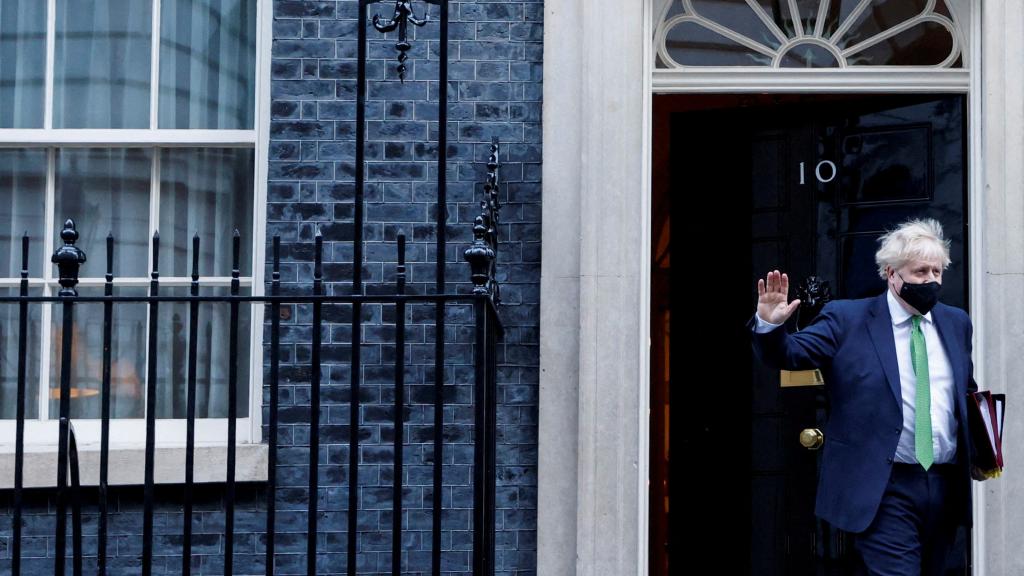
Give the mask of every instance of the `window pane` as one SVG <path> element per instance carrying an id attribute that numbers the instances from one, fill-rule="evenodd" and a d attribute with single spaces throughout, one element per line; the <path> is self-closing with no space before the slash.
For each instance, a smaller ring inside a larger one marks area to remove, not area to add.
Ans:
<path id="1" fill-rule="evenodd" d="M 86 252 L 87 260 L 80 272 L 81 277 L 104 277 L 106 265 L 106 237 L 111 231 L 115 237 L 114 262 L 115 276 L 147 276 L 149 240 L 149 210 L 151 163 L 151 151 L 142 149 L 58 149 L 56 183 L 55 246 L 62 245 L 59 236 L 60 222 L 67 218 L 74 219 L 80 236 L 76 245 Z"/>
<path id="2" fill-rule="evenodd" d="M 744 2 L 723 2 L 719 0 L 693 0 L 692 5 L 697 14 L 703 17 L 727 27 L 731 30 L 770 48 L 776 49 L 781 46 L 781 42 L 766 26 L 763 20 Z"/>
<path id="3" fill-rule="evenodd" d="M 790 10 L 790 5 L 788 1 L 770 0 L 758 0 L 764 13 L 767 15 L 786 36 L 793 38 L 796 34 L 794 18 Z M 718 21 L 724 25 L 729 26 L 729 22 Z M 736 1 L 731 4 L 741 4 Z"/>
<path id="4" fill-rule="evenodd" d="M 927 4 L 927 0 L 876 0 L 872 6 L 862 12 L 841 38 L 832 38 L 839 49 L 846 49 L 884 32 L 922 13 Z M 848 0 L 837 4 L 846 6 L 848 10 L 844 10 L 836 5 L 832 10 L 849 11 L 857 4 L 854 0 Z"/>
<path id="5" fill-rule="evenodd" d="M 42 128 L 43 122 L 46 19 L 46 3 L 39 0 L 3 0 L 0 4 L 0 128 Z"/>
<path id="6" fill-rule="evenodd" d="M 202 303 L 199 307 L 197 329 L 196 414 L 198 418 L 227 418 L 230 359 L 230 305 L 226 303 Z M 162 418 L 185 418 L 187 414 L 187 393 L 190 305 L 186 303 L 169 303 L 160 305 L 159 316 L 158 346 L 161 353 L 157 369 L 157 417 Z M 237 355 L 238 369 L 237 382 L 238 404 L 238 417 L 248 417 L 249 382 L 250 330 L 251 305 L 241 304 L 239 308 L 239 322 Z M 173 295 L 189 295 L 189 288 L 185 287 L 162 288 L 161 294 Z M 229 287 L 203 289 L 202 294 L 225 296 L 230 293 Z M 251 291 L 247 288 L 240 293 L 247 296 Z"/>
<path id="7" fill-rule="evenodd" d="M 43 262 L 49 261 L 49 254 L 43 254 L 43 241 L 42 236 L 45 199 L 46 149 L 0 149 L 0 277 L 19 277 L 21 266 L 21 237 L 27 231 L 30 237 L 29 274 L 34 277 L 41 277 Z"/>
<path id="8" fill-rule="evenodd" d="M 0 304 L 0 419 L 16 419 L 18 363 L 22 360 L 19 351 L 19 304 Z M 29 304 L 27 311 L 27 334 L 25 362 L 26 380 L 26 418 L 38 418 L 39 367 L 41 308 L 40 304 Z M 20 290 L 16 288 L 2 288 L 0 292 L 2 296 L 17 296 Z M 41 290 L 33 289 L 28 293 L 33 296 L 41 296 Z"/>
<path id="9" fill-rule="evenodd" d="M 197 129 L 254 129 L 256 2 L 249 0 L 163 0 L 161 4 L 160 90 L 159 123 L 160 128 Z"/>
<path id="10" fill-rule="evenodd" d="M 804 34 L 810 35 L 814 33 L 820 6 L 821 0 L 795 0 L 799 20 L 800 19 Z"/>
<path id="11" fill-rule="evenodd" d="M 151 60 L 151 2 L 139 0 L 57 0 L 53 125 L 57 128 L 148 128 Z"/>
<path id="12" fill-rule="evenodd" d="M 744 66 L 771 65 L 771 57 L 753 50 L 696 23 L 687 21 L 673 26 L 667 33 L 665 45 L 672 59 L 681 66 Z"/>
<path id="13" fill-rule="evenodd" d="M 945 27 L 935 22 L 922 22 L 883 41 L 848 56 L 848 64 L 857 66 L 878 65 L 938 65 L 950 57 L 954 48 L 953 37 Z"/>
<path id="14" fill-rule="evenodd" d="M 161 234 L 160 270 L 164 275 L 191 276 L 191 247 L 193 234 L 200 235 L 200 275 L 205 276 L 229 276 L 232 268 L 232 232 L 238 228 L 241 238 L 241 275 L 250 276 L 251 272 L 254 150 L 250 149 L 210 149 L 183 148 L 161 150 L 161 198 L 159 230 Z"/>
<path id="15" fill-rule="evenodd" d="M 148 309 L 145 303 L 118 303 L 113 307 L 111 353 L 111 416 L 118 418 L 140 418 L 144 416 L 144 387 L 146 371 L 145 363 L 147 347 L 146 330 Z M 82 303 L 74 306 L 74 320 L 71 338 L 71 399 L 70 412 L 72 418 L 99 418 L 101 414 L 101 388 L 103 369 L 103 305 L 98 303 Z M 52 325 L 50 395 L 49 419 L 59 419 L 60 378 L 63 328 L 62 305 L 52 305 Z M 139 296 L 147 294 L 147 288 L 115 288 L 114 295 Z M 85 296 L 102 296 L 103 288 L 95 287 L 85 288 L 79 287 L 79 294 Z"/>
<path id="16" fill-rule="evenodd" d="M 783 68 L 816 68 L 839 67 L 840 65 L 835 55 L 829 50 L 821 46 L 813 44 L 798 44 L 790 49 L 780 60 L 779 66 Z"/>

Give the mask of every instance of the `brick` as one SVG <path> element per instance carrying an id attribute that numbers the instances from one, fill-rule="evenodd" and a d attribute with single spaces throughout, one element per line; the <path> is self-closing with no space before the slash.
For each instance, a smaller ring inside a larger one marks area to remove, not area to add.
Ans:
<path id="1" fill-rule="evenodd" d="M 495 82 L 464 82 L 459 84 L 459 99 L 465 101 L 484 100 L 507 101 L 510 95 L 511 85 L 507 83 Z"/>
<path id="2" fill-rule="evenodd" d="M 483 81 L 506 81 L 510 79 L 509 64 L 506 62 L 478 62 L 476 65 L 476 79 Z"/>
<path id="3" fill-rule="evenodd" d="M 270 131 L 271 137 L 275 139 L 279 138 L 292 139 L 332 139 L 334 135 L 334 126 L 332 123 L 301 121 L 280 121 L 276 122 L 271 122 Z"/>
<path id="4" fill-rule="evenodd" d="M 278 40 L 274 41 L 272 51 L 272 56 L 276 57 L 321 58 L 333 58 L 335 54 L 335 43 L 331 40 L 318 40 L 303 39 L 299 40 Z"/>
<path id="5" fill-rule="evenodd" d="M 520 23 L 515 23 L 510 26 L 510 36 L 513 41 L 539 41 L 543 39 L 543 28 L 541 24 L 537 23 L 528 23 L 522 22 Z"/>
<path id="6" fill-rule="evenodd" d="M 357 78 L 357 60 L 321 60 L 319 64 L 320 74 L 320 78 L 325 79 L 353 79 Z"/>
<path id="7" fill-rule="evenodd" d="M 272 82 L 272 97 L 278 99 L 311 99 L 328 97 L 332 95 L 334 90 L 334 84 L 328 81 L 310 80 L 277 80 Z"/>
<path id="8" fill-rule="evenodd" d="M 477 23 L 476 30 L 476 40 L 502 41 L 507 41 L 510 36 L 510 27 L 508 23 L 498 22 Z"/>
<path id="9" fill-rule="evenodd" d="M 491 21 L 495 20 L 510 21 L 515 21 L 522 20 L 523 16 L 523 5 L 515 3 L 481 3 L 465 3 L 461 4 L 460 15 L 461 19 L 468 21 Z"/>
<path id="10" fill-rule="evenodd" d="M 298 163 L 276 162 L 271 161 L 270 164 L 270 177 L 276 179 L 322 180 L 328 180 L 332 178 L 333 173 L 331 164 L 314 162 L 310 163 Z"/>
<path id="11" fill-rule="evenodd" d="M 273 61 L 271 68 L 271 77 L 274 79 L 298 79 L 301 75 L 301 61 L 297 59 L 280 59 Z"/>
<path id="12" fill-rule="evenodd" d="M 336 2 L 330 1 L 285 1 L 279 0 L 274 3 L 274 14 L 275 18 L 302 18 L 311 17 L 334 18 L 336 13 Z"/>

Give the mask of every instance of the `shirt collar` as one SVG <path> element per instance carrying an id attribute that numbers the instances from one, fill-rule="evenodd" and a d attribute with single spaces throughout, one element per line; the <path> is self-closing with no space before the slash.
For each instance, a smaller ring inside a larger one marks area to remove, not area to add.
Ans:
<path id="1" fill-rule="evenodd" d="M 887 287 L 886 291 L 887 297 L 887 301 L 891 318 L 893 325 L 900 325 L 910 320 L 913 315 L 904 308 L 896 298 L 891 289 Z M 927 322 L 932 322 L 931 311 L 923 315 L 923 319 Z"/>

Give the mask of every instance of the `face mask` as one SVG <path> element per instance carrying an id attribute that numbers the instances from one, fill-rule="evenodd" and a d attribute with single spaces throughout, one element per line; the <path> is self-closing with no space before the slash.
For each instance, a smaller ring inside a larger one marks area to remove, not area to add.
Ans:
<path id="1" fill-rule="evenodd" d="M 938 302 L 941 286 L 938 282 L 934 281 L 917 284 L 912 284 L 907 282 L 898 274 L 903 282 L 899 295 L 903 300 L 922 314 L 927 314 L 934 306 Z"/>

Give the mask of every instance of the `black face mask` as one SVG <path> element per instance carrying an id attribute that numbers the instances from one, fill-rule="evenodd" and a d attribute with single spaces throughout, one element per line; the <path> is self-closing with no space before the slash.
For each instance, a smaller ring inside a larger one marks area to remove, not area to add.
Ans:
<path id="1" fill-rule="evenodd" d="M 941 284 L 935 281 L 916 284 L 907 283 L 897 272 L 903 282 L 899 295 L 903 300 L 918 311 L 923 315 L 928 313 L 935 305 L 938 301 L 941 288 Z"/>

